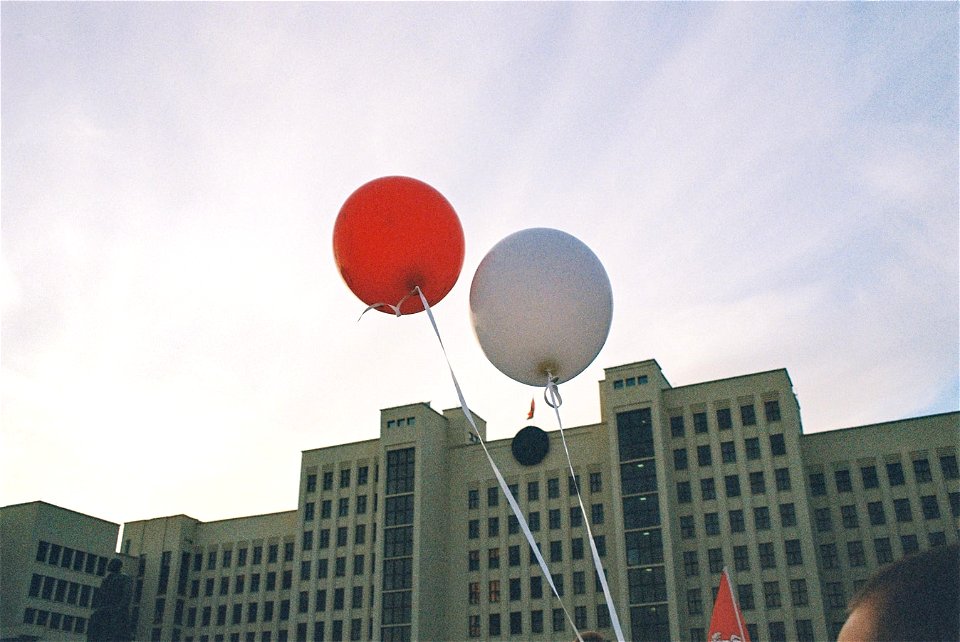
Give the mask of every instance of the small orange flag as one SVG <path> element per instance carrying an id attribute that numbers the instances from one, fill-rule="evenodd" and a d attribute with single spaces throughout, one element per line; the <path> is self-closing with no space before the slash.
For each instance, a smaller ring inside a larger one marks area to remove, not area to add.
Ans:
<path id="1" fill-rule="evenodd" d="M 731 583 L 725 568 L 722 572 L 708 632 L 706 642 L 751 642 L 743 620 L 742 614 L 734 598 Z"/>
<path id="2" fill-rule="evenodd" d="M 531 399 L 530 409 L 528 413 L 527 418 L 529 420 L 533 419 L 535 410 L 535 399 Z"/>

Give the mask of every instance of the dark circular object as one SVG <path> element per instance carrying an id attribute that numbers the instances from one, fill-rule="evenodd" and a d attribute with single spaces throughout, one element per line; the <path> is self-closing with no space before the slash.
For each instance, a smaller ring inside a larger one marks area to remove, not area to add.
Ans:
<path id="1" fill-rule="evenodd" d="M 533 466 L 541 463 L 549 451 L 549 435 L 539 428 L 534 426 L 527 426 L 519 431 L 512 441 L 512 453 L 517 462 L 525 466 Z"/>

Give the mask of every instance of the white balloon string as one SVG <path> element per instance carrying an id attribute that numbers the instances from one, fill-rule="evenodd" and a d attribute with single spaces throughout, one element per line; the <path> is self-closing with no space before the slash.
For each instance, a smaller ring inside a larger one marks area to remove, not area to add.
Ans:
<path id="1" fill-rule="evenodd" d="M 416 286 L 415 290 L 419 295 L 439 343 L 446 362 L 458 397 L 465 416 L 473 429 L 473 433 L 481 445 L 500 487 L 510 506 L 547 581 L 576 635 L 578 642 L 584 642 L 582 637 L 572 617 L 562 601 L 549 569 L 522 513 L 501 472 L 495 463 L 469 409 L 460 386 L 453 369 L 431 309 L 425 297 L 420 289 Z"/>
<path id="2" fill-rule="evenodd" d="M 586 513 L 567 443 L 565 439 L 559 408 L 562 402 L 557 387 L 557 379 L 548 372 L 545 396 L 548 404 L 554 409 L 560 433 L 570 472 L 570 478 L 575 490 L 579 506 L 587 532 L 596 572 L 602 588 L 611 620 L 618 642 L 624 642 L 624 636 L 602 564 L 596 545 L 588 517 Z"/>
<path id="3" fill-rule="evenodd" d="M 363 311 L 358 319 L 358 322 L 369 310 L 377 309 L 384 307 L 388 308 L 394 312 L 395 316 L 400 317 L 402 314 L 400 309 L 404 302 L 420 289 L 418 286 L 402 297 L 396 305 L 392 305 L 384 302 L 378 302 L 370 305 Z"/>

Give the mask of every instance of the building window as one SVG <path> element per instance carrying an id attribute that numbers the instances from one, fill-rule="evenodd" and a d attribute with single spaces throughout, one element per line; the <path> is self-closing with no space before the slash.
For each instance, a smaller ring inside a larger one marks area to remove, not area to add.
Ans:
<path id="1" fill-rule="evenodd" d="M 689 615 L 700 615 L 703 613 L 701 591 L 699 588 L 687 589 L 687 610 Z"/>
<path id="2" fill-rule="evenodd" d="M 765 608 L 778 608 L 782 606 L 780 586 L 778 581 L 767 581 L 763 583 L 764 599 Z"/>
<path id="3" fill-rule="evenodd" d="M 590 492 L 593 493 L 602 492 L 602 476 L 601 472 L 593 472 L 589 474 L 589 482 Z"/>
<path id="4" fill-rule="evenodd" d="M 837 492 L 839 493 L 852 492 L 852 485 L 850 471 L 846 469 L 834 471 Z"/>
<path id="5" fill-rule="evenodd" d="M 480 625 L 480 615 L 470 615 L 468 619 L 468 636 L 471 638 L 478 638 L 481 636 Z"/>
<path id="6" fill-rule="evenodd" d="M 896 520 L 899 522 L 912 522 L 912 512 L 909 498 L 899 498 L 894 500 L 894 507 Z"/>
<path id="7" fill-rule="evenodd" d="M 693 418 L 695 433 L 699 434 L 706 433 L 708 430 L 707 417 L 705 412 L 693 412 Z"/>
<path id="8" fill-rule="evenodd" d="M 811 494 L 813 496 L 822 496 L 826 495 L 826 490 L 825 477 L 823 473 L 811 473 L 809 476 L 809 482 Z"/>
<path id="9" fill-rule="evenodd" d="M 721 408 L 716 411 L 718 430 L 728 430 L 732 428 L 732 423 L 731 412 L 729 408 Z"/>
<path id="10" fill-rule="evenodd" d="M 542 577 L 538 576 L 531 576 L 530 579 L 530 597 L 533 599 L 538 599 L 542 598 L 543 594 L 542 587 Z"/>
<path id="11" fill-rule="evenodd" d="M 720 548 L 712 548 L 708 550 L 708 565 L 711 573 L 718 573 L 722 571 L 724 566 L 722 551 Z"/>
<path id="12" fill-rule="evenodd" d="M 693 539 L 696 537 L 696 533 L 694 517 L 691 515 L 680 516 L 680 531 L 682 539 Z"/>
<path id="13" fill-rule="evenodd" d="M 479 550 L 471 550 L 468 554 L 468 571 L 479 571 Z"/>
<path id="14" fill-rule="evenodd" d="M 753 590 L 752 584 L 738 584 L 737 589 L 738 599 L 741 610 L 746 611 L 755 609 Z"/>
<path id="15" fill-rule="evenodd" d="M 898 486 L 903 485 L 905 481 L 902 464 L 899 462 L 891 462 L 886 464 L 887 475 L 890 486 Z"/>
<path id="16" fill-rule="evenodd" d="M 488 587 L 488 601 L 491 603 L 498 603 L 500 600 L 500 580 L 490 580 Z"/>
<path id="17" fill-rule="evenodd" d="M 724 477 L 726 497 L 739 497 L 741 494 L 739 475 L 728 475 Z"/>
<path id="18" fill-rule="evenodd" d="M 923 483 L 932 481 L 932 477 L 930 465 L 928 459 L 925 458 L 913 460 L 913 467 L 916 480 L 919 483 Z"/>
<path id="19" fill-rule="evenodd" d="M 871 525 L 882 525 L 886 523 L 886 521 L 883 503 L 880 501 L 875 502 L 869 502 L 867 506 L 869 519 Z"/>
<path id="20" fill-rule="evenodd" d="M 673 450 L 673 458 L 675 470 L 686 470 L 688 466 L 687 450 L 683 448 Z"/>
<path id="21" fill-rule="evenodd" d="M 709 445 L 702 445 L 697 447 L 697 453 L 698 465 L 702 467 L 709 466 L 712 464 L 712 453 Z"/>
<path id="22" fill-rule="evenodd" d="M 753 511 L 754 515 L 755 529 L 759 531 L 763 530 L 767 530 L 771 528 L 771 521 L 768 507 L 754 507 Z"/>
<path id="23" fill-rule="evenodd" d="M 624 527 L 627 529 L 644 528 L 660 525 L 659 501 L 656 492 L 649 495 L 626 497 L 623 500 Z"/>
<path id="24" fill-rule="evenodd" d="M 331 517 L 332 500 L 323 500 L 321 503 L 321 519 L 326 519 Z"/>
<path id="25" fill-rule="evenodd" d="M 468 602 L 472 605 L 476 605 L 480 603 L 480 582 L 470 582 L 468 585 Z"/>
<path id="26" fill-rule="evenodd" d="M 578 495 L 578 490 L 580 486 L 580 475 L 576 475 L 568 478 L 568 496 L 574 496 Z"/>
<path id="27" fill-rule="evenodd" d="M 736 462 L 736 453 L 735 442 L 731 441 L 721 442 L 721 459 L 723 463 L 732 463 Z"/>
<path id="28" fill-rule="evenodd" d="M 791 600 L 793 606 L 805 606 L 809 604 L 809 599 L 806 581 L 805 579 L 792 579 L 790 582 Z"/>
<path id="29" fill-rule="evenodd" d="M 499 536 L 499 517 L 488 517 L 488 537 L 495 537 Z"/>
<path id="30" fill-rule="evenodd" d="M 701 493 L 703 501 L 716 500 L 716 495 L 715 482 L 713 478 L 700 479 L 701 485 Z"/>
<path id="31" fill-rule="evenodd" d="M 711 536 L 720 534 L 720 529 L 719 514 L 715 512 L 711 512 L 704 515 L 704 525 L 706 534 Z"/>
<path id="32" fill-rule="evenodd" d="M 413 492 L 415 475 L 415 448 L 409 448 L 387 452 L 387 468 L 386 491 L 387 495 Z"/>
<path id="33" fill-rule="evenodd" d="M 565 627 L 565 620 L 564 613 L 562 609 L 553 609 L 552 614 L 552 627 L 554 632 L 560 632 L 564 631 Z"/>
<path id="34" fill-rule="evenodd" d="M 537 501 L 539 498 L 539 482 L 535 481 L 527 483 L 527 493 L 529 501 Z"/>
<path id="35" fill-rule="evenodd" d="M 781 522 L 783 528 L 796 526 L 796 520 L 795 505 L 792 503 L 779 504 L 779 510 Z"/>
<path id="36" fill-rule="evenodd" d="M 901 536 L 901 546 L 904 555 L 912 554 L 918 550 L 918 537 L 914 534 Z"/>
<path id="37" fill-rule="evenodd" d="M 498 506 L 498 500 L 499 496 L 498 493 L 499 489 L 496 487 L 489 487 L 487 490 L 487 503 L 488 507 L 494 507 Z"/>
<path id="38" fill-rule="evenodd" d="M 740 405 L 741 421 L 743 426 L 751 426 L 756 424 L 756 417 L 754 404 Z"/>
<path id="39" fill-rule="evenodd" d="M 552 530 L 561 528 L 561 518 L 560 509 L 550 509 L 548 513 L 548 517 L 549 527 Z"/>
<path id="40" fill-rule="evenodd" d="M 749 474 L 749 481 L 751 490 L 751 494 L 757 495 L 761 495 L 765 493 L 765 486 L 764 471 L 755 471 L 750 473 Z"/>
<path id="41" fill-rule="evenodd" d="M 958 479 L 960 476 L 960 470 L 958 470 L 958 464 L 956 455 L 949 454 L 949 455 L 940 455 L 940 463 L 943 477 L 948 480 Z"/>
<path id="42" fill-rule="evenodd" d="M 921 496 L 921 509 L 925 519 L 929 520 L 934 519 L 939 519 L 941 515 L 939 504 L 935 495 Z"/>
<path id="43" fill-rule="evenodd" d="M 500 567 L 499 548 L 492 548 L 488 550 L 488 569 L 496 569 Z"/>
<path id="44" fill-rule="evenodd" d="M 814 514 L 816 527 L 818 532 L 828 532 L 832 530 L 832 520 L 831 509 L 828 507 L 814 509 L 816 510 Z"/>
<path id="45" fill-rule="evenodd" d="M 520 549 L 519 545 L 512 545 L 508 547 L 508 562 L 509 566 L 514 567 L 520 565 Z"/>
<path id="46" fill-rule="evenodd" d="M 760 562 L 761 569 L 775 568 L 776 564 L 774 548 L 772 543 L 758 543 L 758 555 Z"/>
<path id="47" fill-rule="evenodd" d="M 670 417 L 671 436 L 675 438 L 684 436 L 685 429 L 684 424 L 684 419 L 683 415 L 675 415 Z"/>
<path id="48" fill-rule="evenodd" d="M 764 401 L 764 408 L 766 420 L 768 422 L 775 422 L 781 420 L 781 414 L 778 400 Z"/>
<path id="49" fill-rule="evenodd" d="M 866 489 L 878 488 L 879 484 L 876 466 L 872 465 L 861 467 L 861 475 L 863 486 Z"/>
<path id="50" fill-rule="evenodd" d="M 532 512 L 528 514 L 528 526 L 531 532 L 538 532 L 540 529 L 540 512 Z"/>
<path id="51" fill-rule="evenodd" d="M 592 504 L 591 509 L 591 520 L 594 525 L 596 525 L 604 523 L 604 508 L 603 504 Z"/>
<path id="52" fill-rule="evenodd" d="M 779 468 L 775 470 L 775 477 L 776 487 L 778 491 L 785 492 L 791 490 L 791 480 L 789 470 L 788 468 Z"/>
<path id="53" fill-rule="evenodd" d="M 848 529 L 859 528 L 859 521 L 855 505 L 843 505 L 841 508 L 841 513 L 843 526 Z"/>
<path id="54" fill-rule="evenodd" d="M 563 557 L 562 552 L 562 541 L 550 541 L 550 562 L 557 562 L 562 561 Z"/>
<path id="55" fill-rule="evenodd" d="M 768 438 L 770 439 L 771 453 L 774 456 L 781 456 L 786 455 L 785 439 L 783 434 L 773 434 Z"/>
<path id="56" fill-rule="evenodd" d="M 878 565 L 886 564 L 893 561 L 893 556 L 891 543 L 889 537 L 883 537 L 874 539 L 874 546 Z"/>
<path id="57" fill-rule="evenodd" d="M 662 534 L 658 528 L 645 531 L 631 531 L 626 534 L 626 557 L 628 566 L 655 564 L 662 563 L 664 559 L 663 553 Z"/>
<path id="58" fill-rule="evenodd" d="M 793 539 L 784 541 L 786 561 L 788 566 L 795 566 L 802 565 L 803 563 L 801 544 L 800 539 Z"/>
<path id="59" fill-rule="evenodd" d="M 478 539 L 480 535 L 479 524 L 479 519 L 468 520 L 468 539 Z"/>
<path id="60" fill-rule="evenodd" d="M 860 541 L 852 541 L 847 543 L 847 547 L 849 566 L 852 567 L 861 567 L 865 565 L 865 557 L 863 543 Z"/>
<path id="61" fill-rule="evenodd" d="M 750 569 L 749 553 L 746 545 L 738 545 L 733 547 L 735 571 L 745 571 Z"/>
<path id="62" fill-rule="evenodd" d="M 552 499 L 559 498 L 560 494 L 559 479 L 557 478 L 548 479 L 548 498 Z"/>
<path id="63" fill-rule="evenodd" d="M 351 469 L 345 469 L 340 471 L 340 481 L 339 488 L 349 488 L 350 484 L 351 474 Z"/>
<path id="64" fill-rule="evenodd" d="M 683 504 L 692 502 L 692 496 L 690 482 L 686 481 L 681 482 L 677 482 L 676 488 L 677 492 L 677 502 Z"/>
<path id="65" fill-rule="evenodd" d="M 468 509 L 479 509 L 479 491 L 476 489 L 470 489 L 468 492 Z"/>
<path id="66" fill-rule="evenodd" d="M 728 516 L 730 525 L 730 529 L 733 533 L 745 531 L 745 523 L 744 514 L 742 509 L 734 509 L 729 511 Z"/>
<path id="67" fill-rule="evenodd" d="M 699 567 L 697 551 L 685 551 L 683 554 L 685 577 L 690 577 L 699 576 Z"/>
<path id="68" fill-rule="evenodd" d="M 518 635 L 522 634 L 522 613 L 518 611 L 510 612 L 510 635 Z"/>
<path id="69" fill-rule="evenodd" d="M 823 568 L 840 568 L 840 557 L 837 553 L 837 544 L 820 544 L 820 560 L 823 564 Z"/>

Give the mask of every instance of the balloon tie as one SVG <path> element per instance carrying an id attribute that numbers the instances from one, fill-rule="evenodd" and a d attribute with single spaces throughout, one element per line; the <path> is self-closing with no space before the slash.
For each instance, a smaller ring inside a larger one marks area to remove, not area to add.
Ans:
<path id="1" fill-rule="evenodd" d="M 547 381 L 544 393 L 544 399 L 548 406 L 555 409 L 559 408 L 562 403 L 562 399 L 559 393 L 558 386 L 558 377 L 553 376 L 548 371 L 547 376 Z"/>
<path id="2" fill-rule="evenodd" d="M 384 307 L 388 308 L 394 312 L 395 316 L 399 317 L 402 316 L 400 308 L 410 297 L 419 291 L 419 286 L 415 286 L 414 289 L 401 298 L 396 305 L 388 304 L 390 303 L 380 302 L 369 305 L 361 314 L 358 321 L 370 310 L 377 309 Z"/>

